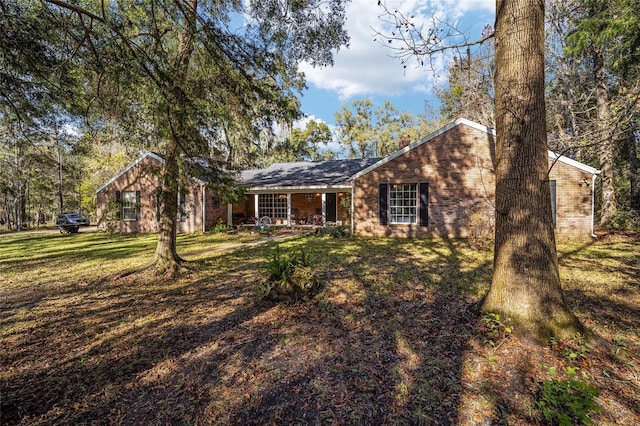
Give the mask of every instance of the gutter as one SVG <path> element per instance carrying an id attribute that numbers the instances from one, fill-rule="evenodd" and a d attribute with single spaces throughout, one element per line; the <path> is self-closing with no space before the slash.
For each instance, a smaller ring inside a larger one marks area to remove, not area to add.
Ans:
<path id="1" fill-rule="evenodd" d="M 354 192 L 355 182 L 353 179 L 351 182 L 351 235 L 354 235 L 355 230 L 354 215 L 354 204 L 355 206 L 354 199 Z"/>
<path id="2" fill-rule="evenodd" d="M 206 188 L 205 184 L 201 184 L 202 194 L 202 232 L 205 233 L 206 231 Z"/>
<path id="3" fill-rule="evenodd" d="M 591 193 L 591 237 L 593 238 L 597 238 L 597 237 L 594 231 L 595 223 L 595 182 L 596 178 L 600 173 L 600 171 L 597 171 L 597 173 L 592 174 Z"/>

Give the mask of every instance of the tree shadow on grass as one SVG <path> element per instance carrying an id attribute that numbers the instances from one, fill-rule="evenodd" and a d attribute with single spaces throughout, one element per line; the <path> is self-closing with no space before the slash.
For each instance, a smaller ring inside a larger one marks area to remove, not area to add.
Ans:
<path id="1" fill-rule="evenodd" d="M 487 399 L 492 401 L 500 413 L 497 419 L 514 420 L 535 424 L 541 421 L 540 413 L 535 413 L 535 399 L 538 395 L 540 384 L 547 380 L 567 380 L 566 368 L 577 370 L 576 379 L 594 385 L 600 392 L 600 397 L 595 401 L 604 408 L 601 413 L 590 413 L 596 424 L 637 424 L 640 419 L 640 384 L 635 366 L 640 364 L 640 339 L 638 333 L 640 329 L 640 293 L 637 261 L 640 257 L 637 242 L 618 244 L 594 240 L 586 243 L 560 242 L 558 252 L 565 297 L 571 309 L 580 319 L 594 338 L 579 336 L 569 341 L 551 342 L 548 347 L 533 346 L 528 342 L 509 340 L 492 354 L 498 362 L 494 365 L 486 368 L 484 391 Z M 552 375 L 547 372 L 552 366 L 558 375 Z M 507 359 L 511 362 L 500 362 Z"/>
<path id="2" fill-rule="evenodd" d="M 240 272 L 207 274 L 200 280 L 187 279 L 180 282 L 158 281 L 157 277 L 140 275 L 113 282 L 98 281 L 84 287 L 73 286 L 62 292 L 56 290 L 53 295 L 39 295 L 36 305 L 13 310 L 13 331 L 3 335 L 3 363 L 6 373 L 2 377 L 2 424 L 28 423 L 67 424 L 104 421 L 131 412 L 132 405 L 145 404 L 154 407 L 152 400 L 122 399 L 139 391 L 139 396 L 149 392 L 155 382 L 147 377 L 155 368 L 191 355 L 208 346 L 223 346 L 241 334 L 241 325 L 268 310 L 269 306 L 243 302 L 250 297 L 250 289 L 239 286 Z M 224 276 L 233 279 L 230 286 L 224 280 Z M 155 414 L 150 411 L 148 421 L 153 421 Z"/>
<path id="3" fill-rule="evenodd" d="M 474 287 L 486 279 L 485 263 L 467 269 L 454 244 L 385 240 L 355 240 L 343 247 L 340 241 L 311 239 L 286 242 L 290 247 L 315 247 L 324 265 L 332 269 L 328 286 L 318 299 L 288 306 L 253 301 L 250 287 L 262 278 L 259 268 L 275 245 L 216 255 L 193 263 L 191 273 L 177 281 L 159 281 L 156 277 L 137 274 L 111 281 L 100 280 L 85 286 L 71 285 L 47 295 L 45 289 L 32 289 L 37 301 L 33 306 L 15 308 L 10 318 L 12 333 L 3 336 L 4 363 L 10 373 L 3 376 L 3 424 L 28 423 L 207 423 L 228 424 L 301 423 L 457 423 L 462 364 L 469 336 L 473 333 L 475 315 L 468 309 L 472 300 L 460 289 Z"/>
<path id="4" fill-rule="evenodd" d="M 470 308 L 472 301 L 461 292 L 459 279 L 471 287 L 478 285 L 487 276 L 477 272 L 486 268 L 486 263 L 461 273 L 461 259 L 455 244 L 427 243 L 420 250 L 430 252 L 428 257 L 420 258 L 415 251 L 421 243 L 413 241 L 373 240 L 356 240 L 356 256 L 351 250 L 346 253 L 354 259 L 335 273 L 321 300 L 286 310 L 288 314 L 279 325 L 286 329 L 297 329 L 290 342 L 281 345 L 278 358 L 280 377 L 274 383 L 265 385 L 250 398 L 228 408 L 226 419 L 235 424 L 293 423 L 312 424 L 336 423 L 353 424 L 456 424 L 458 420 L 458 405 L 462 388 L 461 375 L 468 339 L 473 334 L 477 316 Z M 330 254 L 342 255 L 339 243 L 323 240 L 324 249 Z M 444 277 L 442 271 L 456 272 Z M 437 282 L 433 282 L 434 275 L 442 278 Z"/>

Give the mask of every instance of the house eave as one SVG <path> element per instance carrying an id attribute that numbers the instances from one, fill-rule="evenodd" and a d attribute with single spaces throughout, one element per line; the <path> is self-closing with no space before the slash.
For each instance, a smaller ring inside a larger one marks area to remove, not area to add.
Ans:
<path id="1" fill-rule="evenodd" d="M 548 156 L 554 160 L 558 161 L 576 168 L 588 174 L 597 175 L 602 171 L 595 168 L 556 153 L 548 149 Z"/>
<path id="2" fill-rule="evenodd" d="M 487 127 L 463 118 L 460 118 L 455 121 L 416 141 L 403 148 L 396 151 L 385 157 L 379 161 L 355 174 L 350 179 L 355 180 L 368 173 L 384 165 L 417 147 L 445 133 L 459 125 L 463 124 L 495 136 L 495 131 L 492 129 Z"/>
<path id="3" fill-rule="evenodd" d="M 165 159 L 154 153 L 149 151 L 141 153 L 140 157 L 124 168 L 115 175 L 108 181 L 97 189 L 95 192 L 97 194 L 102 191 L 107 187 L 141 162 L 148 157 L 152 158 L 163 164 L 165 163 Z M 196 182 L 201 185 L 205 185 L 208 183 L 201 179 L 191 176 L 189 177 Z"/>
<path id="4" fill-rule="evenodd" d="M 388 156 L 368 167 L 353 175 L 350 179 L 353 181 L 382 166 L 421 145 L 447 132 L 461 124 L 486 133 L 494 137 L 496 136 L 495 130 L 486 126 L 480 124 L 463 118 L 460 118 L 445 126 L 409 145 L 392 153 Z M 592 167 L 548 150 L 548 157 L 576 168 L 587 173 L 595 175 L 600 174 L 601 171 Z"/>
<path id="5" fill-rule="evenodd" d="M 346 190 L 351 191 L 351 185 L 347 183 L 344 184 L 324 185 L 312 185 L 290 186 L 262 186 L 246 187 L 246 192 L 251 194 L 266 193 L 296 193 L 319 192 L 328 192 L 340 190 L 342 191 Z"/>
<path id="6" fill-rule="evenodd" d="M 97 189 L 95 192 L 97 194 L 103 190 L 114 182 L 130 170 L 141 162 L 148 157 L 150 157 L 164 164 L 165 160 L 163 158 L 152 152 L 144 152 L 140 157 L 121 170 L 108 181 Z"/>

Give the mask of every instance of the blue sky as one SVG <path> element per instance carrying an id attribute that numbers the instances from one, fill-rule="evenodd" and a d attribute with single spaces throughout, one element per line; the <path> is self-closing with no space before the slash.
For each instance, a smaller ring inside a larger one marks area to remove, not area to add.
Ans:
<path id="1" fill-rule="evenodd" d="M 435 63 L 439 68 L 435 73 L 428 67 L 417 67 L 415 62 L 409 62 L 404 69 L 399 59 L 391 56 L 393 52 L 374 41 L 376 30 L 387 34 L 390 30 L 379 18 L 383 10 L 377 6 L 377 0 L 353 0 L 348 4 L 346 27 L 351 38 L 349 48 L 341 48 L 334 57 L 335 63 L 333 67 L 320 69 L 302 63 L 301 70 L 305 72 L 308 88 L 302 96 L 302 110 L 309 118 L 324 121 L 332 127 L 334 123 L 334 113 L 343 104 L 368 97 L 377 105 L 389 99 L 399 111 L 408 111 L 415 114 L 421 114 L 425 111 L 424 100 L 433 99 L 433 88 L 438 79 L 445 76 L 443 68 L 448 62 L 448 58 L 436 58 Z M 468 30 L 471 38 L 477 38 L 486 24 L 493 25 L 495 18 L 495 0 L 403 0 L 386 0 L 387 8 L 391 10 L 397 9 L 407 16 L 415 16 L 417 22 L 429 23 L 433 16 L 447 22 L 458 22 L 460 29 Z"/>

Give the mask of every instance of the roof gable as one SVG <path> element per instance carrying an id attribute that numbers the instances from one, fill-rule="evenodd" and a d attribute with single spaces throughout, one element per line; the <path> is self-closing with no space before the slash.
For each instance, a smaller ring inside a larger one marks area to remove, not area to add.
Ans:
<path id="1" fill-rule="evenodd" d="M 460 125 L 464 125 L 488 134 L 495 137 L 497 132 L 493 129 L 480 124 L 463 118 L 460 118 L 445 126 L 409 145 L 392 153 L 366 168 L 360 171 L 353 176 L 354 180 L 397 158 L 423 144 L 430 141 L 443 134 Z M 555 160 L 571 166 L 590 174 L 600 174 L 599 170 L 564 156 L 557 154 L 548 149 L 548 157 Z"/>
<path id="2" fill-rule="evenodd" d="M 121 170 L 108 181 L 98 188 L 94 193 L 99 193 L 115 181 L 148 157 L 152 158 L 157 161 L 163 164 L 165 163 L 165 159 L 155 153 L 151 152 L 146 152 L 137 159 L 127 166 Z"/>
<path id="3" fill-rule="evenodd" d="M 97 189 L 94 193 L 99 193 L 112 183 L 125 174 L 130 170 L 135 167 L 144 160 L 149 157 L 163 164 L 166 162 L 164 158 L 158 154 L 150 151 L 146 151 L 141 154 L 140 157 L 127 166 L 121 170 L 108 181 Z M 195 180 L 198 184 L 206 184 L 205 180 L 197 177 L 191 176 L 191 179 Z"/>

